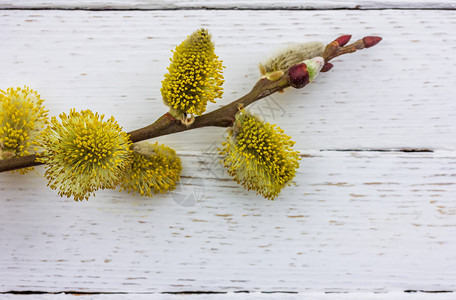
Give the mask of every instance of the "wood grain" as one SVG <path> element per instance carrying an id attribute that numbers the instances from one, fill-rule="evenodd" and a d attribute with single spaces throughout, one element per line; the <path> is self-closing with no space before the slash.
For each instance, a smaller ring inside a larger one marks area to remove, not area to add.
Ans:
<path id="1" fill-rule="evenodd" d="M 450 293 L 425 293 L 415 292 L 411 293 L 405 292 L 374 293 L 369 292 L 339 293 L 306 292 L 308 293 L 298 293 L 294 294 L 286 293 L 238 293 L 216 294 L 200 294 L 196 295 L 186 294 L 173 295 L 169 294 L 136 294 L 132 293 L 126 294 L 93 294 L 89 295 L 73 294 L 69 294 L 19 295 L 2 295 L 2 300 L 41 300 L 48 299 L 53 300 L 57 299 L 70 300 L 109 300 L 113 299 L 132 300 L 180 300 L 184 299 L 189 300 L 236 300 L 241 299 L 254 300 L 299 300 L 303 299 L 320 300 L 386 300 L 426 300 L 430 299 L 441 300 L 454 300 L 454 294 Z"/>
<path id="2" fill-rule="evenodd" d="M 368 35 L 379 35 L 385 38 L 378 46 L 335 61 L 335 68 L 302 91 L 292 90 L 273 97 L 252 109 L 269 121 L 278 124 L 297 141 L 296 148 L 302 150 L 303 158 L 295 186 L 288 187 L 275 202 L 267 201 L 235 184 L 217 165 L 216 149 L 223 138 L 223 131 L 217 128 L 202 129 L 158 139 L 177 149 L 182 158 L 184 167 L 182 192 L 146 199 L 112 191 L 100 191 L 91 201 L 79 203 L 58 197 L 55 191 L 49 190 L 40 174 L 0 174 L 0 291 L 159 293 L 188 291 L 317 292 L 327 298 L 326 292 L 351 292 L 347 299 L 361 293 L 376 300 L 374 293 L 389 293 L 388 298 L 413 297 L 403 290 L 456 291 L 456 218 L 456 160 L 454 83 L 456 14 L 452 11 L 389 10 L 383 11 L 61 11 L 1 11 L 0 28 L 4 47 L 0 47 L 0 89 L 26 84 L 39 91 L 52 115 L 65 111 L 89 108 L 115 117 L 128 131 L 147 125 L 164 112 L 159 90 L 172 48 L 196 27 L 208 27 L 213 34 L 218 53 L 226 64 L 224 100 L 210 106 L 210 110 L 246 94 L 258 77 L 257 63 L 274 49 L 291 41 L 331 40 L 340 34 L 352 33 L 356 38 Z M 429 149 L 435 151 L 416 153 L 342 150 L 372 150 Z M 182 204 L 179 195 L 192 195 L 198 193 L 197 202 L 191 196 Z M 95 294 L 94 299 L 116 297 Z M 436 300 L 448 294 L 431 294 Z M 429 294 L 413 294 L 424 300 Z M 0 297 L 27 297 L 0 294 Z M 190 181 L 197 174 L 201 181 Z M 264 299 L 278 297 L 261 294 Z"/>
<path id="3" fill-rule="evenodd" d="M 216 165 L 217 156 L 182 153 L 184 167 L 181 194 L 188 195 L 205 190 L 200 200 L 193 202 L 187 198 L 186 207 L 177 204 L 175 194 L 146 199 L 112 191 L 100 191 L 91 201 L 78 203 L 58 197 L 54 191 L 44 189 L 44 181 L 40 176 L 12 174 L 1 175 L 0 246 L 1 260 L 0 291 L 21 290 L 56 292 L 66 291 L 105 292 L 250 291 L 315 291 L 334 292 L 369 291 L 382 292 L 410 290 L 455 290 L 456 274 L 455 270 L 456 198 L 456 157 L 452 152 L 412 153 L 309 152 L 302 161 L 295 187 L 286 188 L 276 201 L 267 201 L 239 187 Z M 188 182 L 196 174 L 202 181 L 193 184 Z"/>
<path id="4" fill-rule="evenodd" d="M 455 126 L 456 107 L 453 95 L 454 87 L 456 38 L 451 32 L 456 31 L 456 15 L 451 11 L 303 11 L 299 12 L 261 11 L 184 11 L 120 12 L 4 11 L 0 20 L 3 41 L 8 47 L 0 48 L 0 83 L 2 88 L 27 84 L 39 91 L 54 116 L 73 108 L 94 110 L 107 115 L 114 115 L 127 131 L 142 127 L 152 122 L 166 111 L 159 90 L 171 54 L 170 50 L 195 28 L 208 27 L 213 34 L 218 53 L 226 65 L 224 99 L 207 107 L 211 110 L 240 97 L 249 91 L 258 78 L 257 63 L 279 47 L 292 41 L 298 42 L 313 40 L 330 41 L 340 34 L 351 33 L 357 38 L 367 35 L 381 35 L 385 39 L 374 48 L 335 60 L 335 67 L 303 90 L 290 90 L 260 103 L 253 109 L 265 119 L 282 127 L 296 140 L 298 149 L 396 149 L 407 148 L 456 149 Z M 212 142 L 221 140 L 222 130 L 214 128 L 179 134 L 160 139 L 179 150 L 205 150 Z"/>
<path id="5" fill-rule="evenodd" d="M 0 3 L 0 8 L 9 8 L 31 9 L 41 8 L 64 9 L 99 9 L 103 10 L 110 9 L 156 10 L 191 9 L 240 9 L 269 10 L 286 9 L 297 10 L 304 9 L 308 10 L 323 9 L 385 9 L 389 8 L 424 9 L 452 9 L 456 8 L 456 4 L 451 0 L 436 1 L 432 0 L 423 0 L 419 1 L 411 0 L 372 0 L 344 1 L 336 0 L 318 1 L 314 0 L 310 1 L 290 0 L 279 1 L 269 0 L 254 1 L 240 0 L 229 1 L 223 0 L 214 0 L 210 1 L 196 0 L 181 0 L 177 1 L 165 0 L 158 1 L 140 0 L 127 1 L 125 0 L 100 0 L 96 1 L 86 0 L 67 1 L 65 0 L 52 0 L 48 1 L 24 0 L 19 1 L 9 0 L 2 0 Z"/>

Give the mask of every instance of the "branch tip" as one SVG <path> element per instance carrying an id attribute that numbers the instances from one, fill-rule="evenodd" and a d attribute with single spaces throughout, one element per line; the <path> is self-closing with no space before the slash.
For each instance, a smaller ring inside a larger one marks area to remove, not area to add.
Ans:
<path id="1" fill-rule="evenodd" d="M 379 43 L 382 39 L 381 37 L 375 36 L 367 36 L 362 39 L 362 40 L 364 44 L 365 48 L 369 48 L 374 46 Z"/>
<path id="2" fill-rule="evenodd" d="M 320 72 L 327 72 L 333 68 L 333 64 L 331 63 L 326 63 L 322 68 Z"/>
<path id="3" fill-rule="evenodd" d="M 337 42 L 340 47 L 342 47 L 346 45 L 350 40 L 352 36 L 353 35 L 344 35 L 342 36 L 341 36 L 334 40 L 336 42 Z"/>

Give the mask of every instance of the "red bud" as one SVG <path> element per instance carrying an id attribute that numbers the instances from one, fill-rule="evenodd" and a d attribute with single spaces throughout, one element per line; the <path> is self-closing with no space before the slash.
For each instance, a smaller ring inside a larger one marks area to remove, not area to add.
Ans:
<path id="1" fill-rule="evenodd" d="M 300 63 L 289 68 L 288 73 L 289 82 L 290 86 L 294 87 L 295 88 L 301 88 L 305 86 L 309 83 L 309 74 L 307 70 L 307 65 L 304 63 Z"/>
<path id="2" fill-rule="evenodd" d="M 326 72 L 332 69 L 333 65 L 334 64 L 328 63 L 326 63 L 322 68 L 320 71 L 321 72 Z"/>
<path id="3" fill-rule="evenodd" d="M 345 35 L 338 37 L 335 41 L 340 45 L 338 46 L 342 47 L 346 45 L 348 43 L 352 36 L 350 35 Z"/>
<path id="4" fill-rule="evenodd" d="M 381 37 L 373 36 L 367 36 L 362 39 L 364 44 L 365 48 L 369 48 L 374 46 L 379 43 L 382 39 Z"/>

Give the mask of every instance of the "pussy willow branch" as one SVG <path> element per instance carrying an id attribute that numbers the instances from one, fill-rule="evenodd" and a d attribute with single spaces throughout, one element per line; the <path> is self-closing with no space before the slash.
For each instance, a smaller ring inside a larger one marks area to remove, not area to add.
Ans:
<path id="1" fill-rule="evenodd" d="M 289 71 L 294 67 L 290 67 L 278 80 L 272 81 L 262 77 L 255 85 L 250 92 L 239 99 L 216 110 L 197 117 L 191 125 L 187 126 L 178 121 L 168 113 L 164 114 L 152 124 L 142 128 L 129 132 L 132 142 L 138 142 L 156 137 L 189 130 L 208 126 L 221 127 L 230 127 L 234 122 L 236 114 L 240 106 L 246 107 L 254 102 L 286 88 L 290 86 L 290 80 Z M 368 48 L 378 43 L 382 39 L 378 37 L 366 37 L 351 44 L 345 46 L 351 36 L 343 36 L 328 44 L 322 56 L 327 64 L 322 71 L 328 71 L 332 66 L 329 61 L 340 55 L 351 53 L 361 49 Z M 29 155 L 5 160 L 0 160 L 0 172 L 4 172 L 43 164 L 36 161 L 36 155 Z"/>

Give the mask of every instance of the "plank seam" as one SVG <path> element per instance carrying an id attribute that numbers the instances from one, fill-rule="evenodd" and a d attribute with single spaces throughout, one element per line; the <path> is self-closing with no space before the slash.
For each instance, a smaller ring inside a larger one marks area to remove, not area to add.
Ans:
<path id="1" fill-rule="evenodd" d="M 321 149 L 320 152 L 394 152 L 413 153 L 432 153 L 435 151 L 427 148 L 402 148 L 400 149 Z"/>
<path id="2" fill-rule="evenodd" d="M 34 11 L 45 11 L 49 10 L 56 11 L 94 11 L 98 12 L 103 11 L 118 11 L 122 12 L 135 11 L 183 11 L 204 10 L 227 11 L 372 11 L 393 10 L 402 11 L 400 10 L 413 11 L 419 10 L 424 11 L 452 11 L 456 10 L 456 7 L 448 6 L 450 7 L 386 7 L 380 8 L 346 7 L 324 8 L 323 9 L 317 8 L 286 7 L 260 7 L 256 8 L 218 7 L 189 7 L 167 8 L 108 8 L 70 7 L 72 8 L 60 7 L 4 7 L 0 6 L 0 10 L 15 11 L 25 11 L 29 10 Z"/>
<path id="3" fill-rule="evenodd" d="M 26 291 L 18 291 L 12 290 L 5 292 L 0 292 L 0 295 L 5 295 L 9 294 L 14 295 L 48 295 L 61 294 L 88 295 L 117 295 L 138 294 L 142 295 L 167 294 L 179 295 L 196 294 L 218 294 L 241 293 L 250 293 L 273 294 L 298 294 L 301 292 L 293 291 L 255 291 L 241 290 L 229 292 L 217 291 L 191 291 L 169 292 L 161 292 L 157 293 L 149 292 L 98 292 L 72 291 L 59 291 L 55 292 L 35 291 L 30 290 Z M 430 294 L 439 293 L 455 293 L 456 291 L 450 290 L 404 290 L 403 293 L 432 293 Z M 328 294 L 350 294 L 350 292 L 329 292 L 322 292 Z M 388 292 L 384 293 L 387 294 Z"/>

